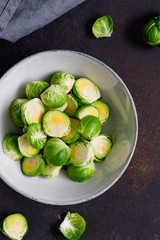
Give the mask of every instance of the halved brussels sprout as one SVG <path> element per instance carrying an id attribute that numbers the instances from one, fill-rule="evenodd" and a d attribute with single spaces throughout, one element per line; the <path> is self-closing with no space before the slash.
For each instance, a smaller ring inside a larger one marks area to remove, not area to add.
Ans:
<path id="1" fill-rule="evenodd" d="M 83 166 L 93 161 L 94 159 L 94 154 L 92 146 L 87 140 L 82 140 L 82 139 L 70 145 L 71 153 L 70 159 L 69 163 L 70 163 L 76 166 Z"/>
<path id="2" fill-rule="evenodd" d="M 65 85 L 66 93 L 67 93 L 71 90 L 75 81 L 74 76 L 68 73 L 64 72 L 56 72 L 53 76 L 51 80 L 51 84 L 56 84 L 64 87 Z"/>
<path id="3" fill-rule="evenodd" d="M 52 138 L 48 140 L 43 152 L 44 153 L 44 157 L 48 165 L 55 166 L 62 166 L 67 164 L 71 153 L 71 149 L 61 140 L 58 138 Z"/>
<path id="4" fill-rule="evenodd" d="M 43 92 L 50 86 L 49 83 L 48 83 L 44 81 L 35 81 L 28 83 L 25 91 L 26 93 L 27 98 L 30 99 L 36 98 L 40 98 L 41 93 Z"/>
<path id="5" fill-rule="evenodd" d="M 62 107 L 58 108 L 53 108 L 46 106 L 46 111 L 57 110 L 61 111 L 62 112 L 66 109 L 67 105 L 67 101 Z"/>
<path id="6" fill-rule="evenodd" d="M 16 136 L 18 135 L 11 133 L 7 133 L 9 134 L 6 134 L 3 140 L 2 145 L 3 150 L 6 156 L 11 159 L 14 160 L 18 161 L 18 160 L 22 159 L 23 156 L 20 151 L 18 145 L 18 137 L 20 136 Z"/>
<path id="7" fill-rule="evenodd" d="M 103 162 L 105 159 L 107 155 L 110 151 L 112 146 L 112 142 L 109 136 L 105 134 L 102 134 L 96 137 L 90 142 L 93 148 L 94 153 L 95 157 L 95 160 L 99 162 Z"/>
<path id="8" fill-rule="evenodd" d="M 98 109 L 95 107 L 91 105 L 83 105 L 77 110 L 76 115 L 79 120 L 83 119 L 84 117 L 89 115 L 94 116 L 98 118 L 100 114 Z"/>
<path id="9" fill-rule="evenodd" d="M 53 85 L 53 84 L 43 92 L 40 96 L 42 101 L 46 106 L 54 108 L 58 108 L 63 106 L 66 102 L 67 100 L 67 96 L 65 90 L 65 88 L 58 85 Z"/>
<path id="10" fill-rule="evenodd" d="M 154 18 L 149 20 L 146 24 L 143 29 L 143 38 L 145 42 L 152 46 L 155 46 L 160 44 L 160 16 L 156 16 L 158 17 L 154 17 Z"/>
<path id="11" fill-rule="evenodd" d="M 92 105 L 96 107 L 99 111 L 100 112 L 99 119 L 102 125 L 103 125 L 108 121 L 110 114 L 110 110 L 108 105 L 104 102 L 100 100 L 98 100 L 92 103 Z"/>
<path id="12" fill-rule="evenodd" d="M 77 213 L 72 213 L 68 212 L 66 216 L 60 226 L 59 229 L 64 236 L 66 238 L 70 240 L 74 240 L 79 239 L 85 230 L 86 226 L 86 222 L 85 222 L 84 218 Z"/>
<path id="13" fill-rule="evenodd" d="M 27 103 L 27 99 L 16 99 L 11 105 L 10 111 L 12 120 L 14 123 L 15 124 L 20 127 L 23 127 L 24 125 L 24 124 L 21 117 L 21 109 L 22 103 L 23 105 L 26 101 Z"/>
<path id="14" fill-rule="evenodd" d="M 101 125 L 100 121 L 97 117 L 93 116 L 87 116 L 85 117 L 81 120 L 79 125 L 78 126 L 77 131 L 84 137 L 89 140 L 93 139 L 94 137 L 98 136 L 101 130 Z"/>
<path id="15" fill-rule="evenodd" d="M 41 149 L 45 146 L 47 139 L 47 137 L 44 133 L 43 128 L 42 130 L 42 125 L 39 123 L 33 123 L 28 126 L 27 133 L 27 140 L 29 144 L 33 147 L 37 149 Z"/>
<path id="16" fill-rule="evenodd" d="M 63 166 L 54 166 L 46 165 L 42 173 L 43 176 L 46 177 L 50 178 L 58 176 L 59 173 L 62 167 Z"/>
<path id="17" fill-rule="evenodd" d="M 94 35 L 96 38 L 107 37 L 111 37 L 113 30 L 113 22 L 111 17 L 107 15 L 101 17 L 96 20 L 92 27 L 92 31 Z"/>
<path id="18" fill-rule="evenodd" d="M 22 155 L 26 157 L 31 157 L 36 156 L 39 152 L 41 150 L 33 148 L 28 142 L 27 139 L 27 133 L 25 134 L 21 135 L 23 136 L 18 137 L 18 143 L 19 149 Z"/>
<path id="19" fill-rule="evenodd" d="M 39 98 L 35 98 L 33 99 L 28 101 L 21 106 L 21 116 L 24 123 L 26 125 L 33 123 L 41 123 L 43 116 L 45 112 L 45 108 L 43 104 Z"/>
<path id="20" fill-rule="evenodd" d="M 77 131 L 77 128 L 79 124 L 79 120 L 71 118 L 70 117 L 71 125 L 71 130 L 67 136 L 62 137 L 62 140 L 67 143 L 69 144 L 72 143 L 76 142 L 80 137 L 80 135 Z"/>
<path id="21" fill-rule="evenodd" d="M 67 169 L 67 173 L 70 178 L 74 181 L 79 182 L 83 182 L 87 180 L 93 176 L 95 172 L 95 166 L 94 162 L 92 162 L 84 166 L 79 166 L 69 165 Z"/>
<path id="22" fill-rule="evenodd" d="M 2 221 L 0 225 L 0 229 L 2 233 L 8 237 L 8 238 L 16 240 L 20 240 L 27 234 L 28 230 L 28 224 L 26 219 L 23 215 L 19 213 L 15 213 L 8 216 L 3 220 Z"/>
<path id="23" fill-rule="evenodd" d="M 45 166 L 45 163 L 43 159 L 41 154 L 38 155 L 33 157 L 25 157 L 22 161 L 21 165 L 21 169 L 24 174 L 28 176 L 33 177 L 40 175 L 44 170 Z"/>
<path id="24" fill-rule="evenodd" d="M 68 94 L 67 97 L 67 106 L 64 112 L 68 115 L 72 117 L 74 117 L 79 105 L 77 101 L 72 94 Z"/>
<path id="25" fill-rule="evenodd" d="M 53 111 L 49 111 L 44 115 L 43 122 L 43 128 L 46 135 L 53 137 L 62 137 L 68 135 L 71 129 L 71 125 L 70 118 L 64 113 L 60 111 L 56 110 L 51 110 Z"/>
<path id="26" fill-rule="evenodd" d="M 73 93 L 74 95 L 78 100 L 80 102 L 83 104 L 89 104 L 95 101 L 100 98 L 100 92 L 98 88 L 94 82 L 86 78 L 79 78 L 79 79 L 75 81 L 73 88 Z"/>

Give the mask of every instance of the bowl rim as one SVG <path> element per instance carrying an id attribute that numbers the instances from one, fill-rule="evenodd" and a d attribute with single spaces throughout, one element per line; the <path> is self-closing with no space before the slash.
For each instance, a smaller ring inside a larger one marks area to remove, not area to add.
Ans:
<path id="1" fill-rule="evenodd" d="M 6 180 L 2 173 L 0 173 L 0 177 L 7 185 L 20 194 L 28 198 L 37 202 L 52 205 L 62 206 L 67 205 L 71 205 L 83 203 L 93 199 L 101 195 L 113 186 L 120 178 L 123 174 L 127 168 L 133 156 L 136 147 L 138 136 L 138 119 L 135 104 L 132 97 L 130 92 L 127 87 L 123 81 L 115 71 L 106 64 L 100 60 L 85 53 L 84 53 L 77 51 L 71 50 L 57 49 L 55 50 L 51 50 L 43 51 L 36 53 L 24 58 L 16 63 L 5 72 L 0 79 L 0 86 L 3 80 L 4 81 L 8 74 L 13 70 L 19 65 L 22 64 L 30 59 L 39 55 L 56 53 L 57 52 L 64 54 L 62 53 L 69 53 L 82 56 L 96 62 L 109 70 L 118 80 L 123 86 L 127 93 L 129 97 L 133 110 L 134 114 L 134 118 L 135 128 L 133 145 L 127 160 L 127 162 L 125 166 L 117 177 L 106 187 L 101 190 L 98 191 L 90 196 L 89 197 L 78 200 L 70 201 L 49 201 L 32 196 L 31 196 L 24 191 L 20 190 Z"/>

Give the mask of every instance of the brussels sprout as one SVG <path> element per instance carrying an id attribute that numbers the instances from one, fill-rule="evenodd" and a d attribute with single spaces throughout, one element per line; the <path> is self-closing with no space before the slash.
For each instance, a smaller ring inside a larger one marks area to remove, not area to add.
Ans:
<path id="1" fill-rule="evenodd" d="M 51 84 L 54 84 L 59 85 L 65 87 L 66 91 L 67 94 L 72 88 L 75 81 L 74 76 L 68 73 L 64 72 L 56 72 L 53 76 L 51 80 Z"/>
<path id="2" fill-rule="evenodd" d="M 35 81 L 28 83 L 25 92 L 26 90 L 26 95 L 28 99 L 39 98 L 40 98 L 41 93 L 43 92 L 50 86 L 49 83 L 48 83 L 44 81 Z"/>
<path id="3" fill-rule="evenodd" d="M 62 112 L 66 109 L 67 105 L 67 101 L 62 107 L 58 108 L 53 108 L 46 106 L 46 111 L 57 110 L 61 111 Z"/>
<path id="4" fill-rule="evenodd" d="M 23 127 L 24 125 L 24 124 L 21 118 L 21 109 L 22 103 L 23 105 L 26 101 L 27 103 L 27 99 L 15 99 L 17 100 L 13 101 L 13 103 L 12 103 L 10 111 L 12 120 L 14 123 L 15 124 L 20 127 Z"/>
<path id="5" fill-rule="evenodd" d="M 23 134 L 27 133 L 27 131 L 28 127 L 26 126 L 24 126 L 22 130 Z"/>
<path id="6" fill-rule="evenodd" d="M 160 16 L 156 16 L 158 17 L 154 17 L 154 18 L 149 20 L 146 24 L 143 29 L 143 37 L 144 41 L 150 45 L 155 46 L 159 44 L 160 44 Z"/>
<path id="7" fill-rule="evenodd" d="M 26 219 L 23 215 L 19 213 L 15 213 L 8 216 L 1 222 L 0 227 L 1 232 L 9 238 L 15 240 L 20 240 L 27 234 L 28 230 L 28 224 Z"/>
<path id="8" fill-rule="evenodd" d="M 41 154 L 38 155 L 33 157 L 25 157 L 22 161 L 21 165 L 21 169 L 24 174 L 28 176 L 33 177 L 40 175 L 44 170 L 45 166 L 45 163 L 43 159 Z"/>
<path id="9" fill-rule="evenodd" d="M 86 226 L 86 222 L 85 222 L 84 218 L 77 213 L 72 213 L 68 212 L 66 216 L 60 226 L 59 229 L 64 236 L 65 237 L 70 240 L 74 240 L 79 239 L 85 230 Z"/>
<path id="10" fill-rule="evenodd" d="M 98 118 L 100 114 L 98 109 L 95 107 L 91 105 L 83 105 L 77 110 L 76 115 L 76 117 L 80 120 L 84 118 L 86 116 L 90 115 L 94 116 Z"/>
<path id="11" fill-rule="evenodd" d="M 106 15 L 104 16 L 103 16 L 97 19 L 93 25 L 92 28 L 93 35 L 97 38 L 106 37 L 111 37 L 113 30 L 113 22 L 111 17 L 107 15 Z"/>
<path id="12" fill-rule="evenodd" d="M 69 163 L 70 163 L 76 166 L 83 166 L 93 161 L 94 159 L 94 154 L 92 146 L 87 140 L 80 140 L 70 145 L 71 153 L 70 159 Z"/>
<path id="13" fill-rule="evenodd" d="M 104 102 L 100 100 L 98 100 L 92 103 L 92 105 L 96 107 L 99 111 L 100 112 L 99 119 L 102 125 L 103 125 L 108 121 L 110 114 L 110 110 L 108 105 Z"/>
<path id="14" fill-rule="evenodd" d="M 56 110 L 51 110 L 53 111 L 49 111 L 44 115 L 43 122 L 43 128 L 46 135 L 53 137 L 62 137 L 68 135 L 71 129 L 71 125 L 70 118 L 64 113 L 60 111 Z"/>
<path id="15" fill-rule="evenodd" d="M 72 117 L 74 117 L 79 105 L 77 101 L 73 96 L 74 95 L 68 94 L 67 97 L 67 106 L 64 112 L 68 115 Z"/>
<path id="16" fill-rule="evenodd" d="M 100 94 L 99 90 L 93 81 L 90 80 L 86 78 L 79 78 L 79 79 L 75 81 L 75 83 L 73 87 L 73 93 L 74 95 L 78 100 L 80 102 L 83 104 L 89 104 L 95 101 L 100 98 Z"/>
<path id="17" fill-rule="evenodd" d="M 25 134 L 21 135 L 23 136 L 18 137 L 18 144 L 21 154 L 26 157 L 31 157 L 36 156 L 39 152 L 41 150 L 33 148 L 28 142 L 27 139 L 27 133 Z"/>
<path id="18" fill-rule="evenodd" d="M 40 96 L 41 96 L 41 99 L 44 104 L 49 107 L 56 108 L 62 107 L 66 102 L 67 100 L 67 96 L 65 90 L 65 88 L 58 85 L 52 85 L 44 91 Z"/>
<path id="19" fill-rule="evenodd" d="M 44 153 L 44 157 L 48 165 L 55 166 L 61 166 L 66 165 L 70 156 L 71 152 L 70 148 L 61 140 L 58 138 L 52 138 L 48 140 L 43 152 Z"/>
<path id="20" fill-rule="evenodd" d="M 107 155 L 110 151 L 112 146 L 112 142 L 109 136 L 105 134 L 102 134 L 96 137 L 90 142 L 92 146 L 94 151 L 95 159 L 96 161 L 103 162 L 105 159 Z"/>
<path id="21" fill-rule="evenodd" d="M 21 106 L 21 116 L 24 123 L 26 125 L 33 123 L 41 123 L 43 116 L 45 112 L 45 108 L 43 104 L 40 99 L 36 98 L 33 99 L 28 101 Z"/>
<path id="22" fill-rule="evenodd" d="M 27 140 L 29 144 L 33 147 L 37 149 L 42 149 L 45 145 L 47 140 L 47 136 L 45 135 L 43 131 L 42 126 L 40 123 L 33 123 L 28 126 L 27 133 Z"/>
<path id="23" fill-rule="evenodd" d="M 46 177 L 50 178 L 55 177 L 58 175 L 62 167 L 63 166 L 52 166 L 46 165 L 42 173 L 43 176 Z"/>
<path id="24" fill-rule="evenodd" d="M 101 125 L 100 121 L 97 117 L 93 116 L 87 116 L 83 118 L 78 126 L 77 131 L 84 137 L 89 140 L 93 139 L 94 137 L 98 136 L 101 130 Z"/>
<path id="25" fill-rule="evenodd" d="M 20 136 L 16 136 L 18 135 L 11 133 L 7 133 L 9 134 L 6 134 L 3 140 L 2 145 L 3 150 L 6 156 L 13 160 L 17 160 L 16 161 L 20 160 L 23 156 L 20 151 L 18 145 L 18 137 Z"/>
<path id="26" fill-rule="evenodd" d="M 77 131 L 77 128 L 79 124 L 79 120 L 71 118 L 70 117 L 71 125 L 71 130 L 68 135 L 62 138 L 63 141 L 69 144 L 72 143 L 76 142 L 80 137 L 80 135 Z"/>
<path id="27" fill-rule="evenodd" d="M 95 166 L 94 162 L 91 162 L 91 163 L 84 166 L 78 167 L 80 166 L 69 165 L 67 169 L 67 173 L 70 178 L 74 181 L 79 182 L 83 182 L 87 180 L 93 176 L 95 172 Z"/>

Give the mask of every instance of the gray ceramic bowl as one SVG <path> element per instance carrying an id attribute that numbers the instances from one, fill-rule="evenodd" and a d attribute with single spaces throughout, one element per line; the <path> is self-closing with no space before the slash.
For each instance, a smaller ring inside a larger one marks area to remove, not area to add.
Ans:
<path id="1" fill-rule="evenodd" d="M 133 100 L 129 91 L 121 79 L 112 69 L 102 62 L 92 57 L 82 53 L 71 51 L 59 50 L 57 51 L 48 51 L 39 53 L 22 60 L 13 67 L 1 78 L 0 85 L 0 100 L 1 104 L 0 113 L 0 141 L 1 143 L 5 134 L 9 132 L 19 132 L 18 128 L 12 123 L 9 112 L 9 107 L 13 99 L 25 97 L 25 87 L 28 82 L 39 80 L 48 80 L 55 71 L 65 71 L 75 75 L 76 78 L 81 77 L 86 77 L 93 80 L 100 89 L 103 99 L 109 104 L 111 112 L 110 118 L 107 124 L 102 127 L 102 133 L 106 133 L 114 136 L 114 144 L 111 151 L 103 163 L 96 163 L 96 171 L 95 175 L 84 183 L 78 183 L 69 179 L 65 171 L 61 170 L 60 175 L 54 179 L 48 179 L 41 177 L 31 178 L 23 175 L 20 169 L 20 163 L 10 160 L 4 154 L 0 143 L 0 177 L 12 188 L 23 195 L 31 199 L 48 204 L 61 205 L 75 204 L 87 201 L 96 197 L 108 190 L 121 176 L 127 167 L 132 157 L 136 145 L 138 130 L 137 116 L 135 106 Z"/>

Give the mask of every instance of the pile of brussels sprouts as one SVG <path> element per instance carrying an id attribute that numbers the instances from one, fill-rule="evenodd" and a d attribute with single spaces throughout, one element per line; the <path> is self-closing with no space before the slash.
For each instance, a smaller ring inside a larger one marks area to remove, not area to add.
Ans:
<path id="1" fill-rule="evenodd" d="M 32 177 L 40 175 L 47 177 L 56 177 L 59 173 L 61 168 L 66 165 L 68 176 L 75 181 L 82 182 L 92 177 L 95 171 L 95 166 L 94 161 L 103 162 L 112 147 L 112 140 L 107 134 L 100 134 L 102 125 L 106 123 L 109 117 L 109 106 L 103 101 L 99 100 L 101 96 L 99 90 L 93 81 L 86 78 L 80 78 L 76 80 L 73 75 L 63 72 L 56 72 L 51 79 L 51 84 L 43 81 L 35 81 L 28 83 L 25 90 L 27 99 L 16 99 L 11 105 L 11 118 L 16 125 L 23 128 L 21 137 L 13 133 L 8 133 L 3 140 L 3 148 L 4 152 L 9 158 L 17 161 L 22 159 L 21 164 L 21 169 L 24 174 Z"/>

